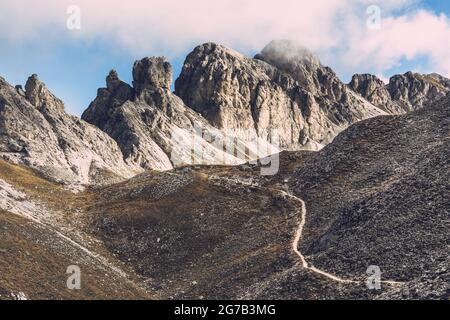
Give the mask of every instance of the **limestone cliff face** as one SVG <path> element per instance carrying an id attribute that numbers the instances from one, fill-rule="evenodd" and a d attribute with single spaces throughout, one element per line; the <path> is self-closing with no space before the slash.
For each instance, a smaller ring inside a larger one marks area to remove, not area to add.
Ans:
<path id="1" fill-rule="evenodd" d="M 181 97 L 188 106 L 199 112 L 214 125 L 223 130 L 232 129 L 255 131 L 261 137 L 265 139 L 276 130 L 280 137 L 280 146 L 286 148 L 293 144 L 299 146 L 298 137 L 305 126 L 305 122 L 299 105 L 292 100 L 281 87 L 272 81 L 269 75 L 278 71 L 262 61 L 251 59 L 222 46 L 210 43 L 196 48 L 187 58 L 182 72 L 175 85 L 175 94 Z"/>
<path id="2" fill-rule="evenodd" d="M 175 92 L 189 106 L 199 112 L 213 124 L 221 128 L 235 127 L 256 130 L 259 136 L 265 137 L 266 132 L 276 131 L 280 138 L 280 147 L 290 150 L 319 147 L 330 142 L 338 132 L 357 121 L 385 113 L 353 92 L 339 80 L 332 70 L 321 65 L 318 59 L 306 50 L 290 42 L 284 41 L 274 41 L 253 59 L 244 56 L 228 48 L 210 43 L 199 46 L 187 57 L 181 74 L 175 85 Z"/>
<path id="3" fill-rule="evenodd" d="M 135 165 L 146 169 L 165 170 L 170 170 L 172 166 L 169 158 L 148 133 L 150 128 L 146 128 L 145 118 L 140 116 L 144 113 L 137 104 L 133 104 L 135 97 L 135 90 L 129 85 L 119 79 L 116 72 L 112 70 L 106 79 L 107 88 L 99 88 L 96 99 L 91 103 L 89 107 L 82 115 L 82 119 L 98 127 L 104 131 L 116 141 L 123 153 L 125 159 L 129 162 Z"/>
<path id="4" fill-rule="evenodd" d="M 48 177 L 61 182 L 85 184 L 94 183 L 100 184 L 119 180 L 121 178 L 128 178 L 143 170 L 124 162 L 122 154 L 115 141 L 99 129 L 65 112 L 63 103 L 50 92 L 43 82 L 42 83 L 35 74 L 28 79 L 25 88 L 25 92 L 8 84 L 4 79 L 0 78 L 0 155 L 4 158 L 13 162 L 24 164 L 38 170 Z"/>

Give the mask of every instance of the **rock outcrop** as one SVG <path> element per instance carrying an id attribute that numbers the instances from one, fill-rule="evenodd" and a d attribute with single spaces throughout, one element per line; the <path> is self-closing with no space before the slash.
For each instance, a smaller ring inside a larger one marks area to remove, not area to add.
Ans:
<path id="1" fill-rule="evenodd" d="M 92 123 L 100 127 L 104 125 L 108 120 L 111 111 L 116 107 L 121 105 L 127 101 L 134 99 L 134 91 L 132 87 L 119 79 L 117 72 L 113 69 L 106 78 L 107 87 L 98 89 L 96 100 L 96 103 L 90 105 L 90 112 L 85 115 L 85 121 Z M 103 108 L 104 104 L 110 106 L 110 108 Z"/>
<path id="2" fill-rule="evenodd" d="M 389 84 L 386 84 L 381 80 L 375 76 L 367 74 L 362 74 L 354 75 L 351 82 L 349 83 L 349 87 L 376 106 L 392 114 L 400 114 L 420 109 L 429 104 L 436 102 L 450 91 L 450 80 L 437 74 L 424 75 L 412 72 L 408 72 L 403 75 L 396 75 L 390 78 Z"/>
<path id="3" fill-rule="evenodd" d="M 352 90 L 360 94 L 364 98 L 374 105 L 382 109 L 391 114 L 400 114 L 405 112 L 401 105 L 394 101 L 393 101 L 389 91 L 385 83 L 380 79 L 374 75 L 368 74 L 359 74 L 353 76 L 349 86 Z"/>
<path id="4" fill-rule="evenodd" d="M 64 103 L 59 99 L 52 94 L 47 88 L 43 82 L 41 82 L 36 74 L 33 74 L 26 83 L 25 88 L 25 96 L 28 101 L 40 111 L 54 111 L 58 112 L 64 110 Z M 20 88 L 18 88 L 18 92 L 21 93 Z"/>
<path id="5" fill-rule="evenodd" d="M 180 76 L 175 83 L 175 93 L 190 107 L 199 112 L 213 124 L 221 128 L 239 128 L 247 130 L 255 130 L 259 137 L 265 138 L 268 132 L 277 132 L 282 149 L 295 150 L 306 148 L 317 149 L 331 141 L 337 133 L 357 121 L 385 113 L 350 90 L 341 82 L 330 68 L 322 66 L 317 58 L 305 49 L 286 41 L 274 41 L 253 59 L 244 56 L 228 48 L 211 43 L 201 45 L 188 55 Z"/>
<path id="6" fill-rule="evenodd" d="M 122 154 L 115 141 L 99 129 L 65 112 L 63 102 L 52 94 L 35 74 L 27 80 L 24 93 L 19 87 L 15 88 L 8 84 L 4 79 L 0 78 L 0 155 L 7 160 L 29 166 L 39 171 L 51 179 L 66 183 L 87 184 L 105 183 L 115 181 L 121 178 L 129 178 L 142 170 L 124 162 Z"/>
<path id="7" fill-rule="evenodd" d="M 448 86 L 448 79 L 441 77 L 437 77 L 430 75 L 422 75 L 417 73 L 409 72 L 402 75 L 398 75 L 391 77 L 388 87 L 390 93 L 393 100 L 398 102 L 406 112 L 420 109 L 426 105 L 437 101 L 446 95 L 450 90 L 450 86 Z"/>

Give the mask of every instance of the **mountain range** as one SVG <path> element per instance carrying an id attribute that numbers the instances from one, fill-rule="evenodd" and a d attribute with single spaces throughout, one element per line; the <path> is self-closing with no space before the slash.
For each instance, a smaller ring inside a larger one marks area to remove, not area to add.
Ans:
<path id="1" fill-rule="evenodd" d="M 134 62 L 132 84 L 126 84 L 113 69 L 106 77 L 106 83 L 79 119 L 65 112 L 64 105 L 35 74 L 28 78 L 25 86 L 13 86 L 0 76 L 0 257 L 0 298 L 177 299 L 448 299 L 450 226 L 449 173 L 450 80 L 437 74 L 408 73 L 391 77 L 388 84 L 370 74 L 357 74 L 346 85 L 310 51 L 290 41 L 272 41 L 253 59 L 214 42 L 200 45 L 188 55 L 172 92 L 172 67 L 165 57 L 150 57 Z M 79 265 L 88 280 L 81 291 L 67 290 L 64 266 Z M 368 290 L 365 281 L 369 266 L 377 266 L 382 272 L 381 290 Z M 272 175 L 261 174 L 265 165 L 278 160 L 278 171 Z"/>
<path id="2" fill-rule="evenodd" d="M 121 81 L 113 69 L 106 79 L 106 88 L 99 89 L 97 96 L 79 119 L 66 113 L 63 102 L 53 95 L 35 74 L 29 78 L 24 90 L 19 86 L 13 87 L 0 78 L 1 101 L 0 153 L 4 159 L 29 166 L 58 181 L 70 184 L 99 184 L 129 178 L 147 169 L 163 171 L 190 164 L 219 164 L 235 165 L 258 159 L 280 151 L 319 150 L 332 141 L 337 134 L 352 124 L 365 119 L 385 114 L 400 114 L 420 108 L 443 97 L 450 90 L 450 80 L 437 75 L 423 75 L 412 73 L 392 77 L 387 85 L 372 75 L 355 75 L 349 85 L 343 84 L 331 69 L 323 66 L 313 54 L 292 42 L 274 41 L 268 45 L 254 58 L 246 57 L 228 48 L 210 43 L 197 47 L 187 57 L 180 75 L 175 84 L 175 91 L 171 93 L 172 67 L 164 57 L 145 58 L 136 62 L 133 68 L 133 86 Z"/>

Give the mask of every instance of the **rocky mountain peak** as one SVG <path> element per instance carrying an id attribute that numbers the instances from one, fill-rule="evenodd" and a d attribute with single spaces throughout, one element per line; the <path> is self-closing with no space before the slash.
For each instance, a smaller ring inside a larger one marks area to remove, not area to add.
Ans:
<path id="1" fill-rule="evenodd" d="M 386 84 L 380 79 L 377 76 L 369 74 L 356 74 L 352 76 L 351 82 L 347 85 L 351 88 L 350 89 L 358 93 L 370 102 L 376 105 L 380 105 L 385 102 L 390 100 L 390 95 L 386 88 Z"/>
<path id="2" fill-rule="evenodd" d="M 38 171 L 44 176 L 54 181 L 70 184 L 100 184 L 114 182 L 133 176 L 141 171 L 141 168 L 125 163 L 121 152 L 116 142 L 99 129 L 77 118 L 66 113 L 62 101 L 55 97 L 36 75 L 32 75 L 26 83 L 24 95 L 18 86 L 14 87 L 0 78 L 0 157 L 11 162 L 25 165 Z"/>
<path id="3" fill-rule="evenodd" d="M 337 78 L 331 69 L 323 67 L 320 62 L 320 61 L 313 53 L 296 42 L 284 40 L 277 40 L 269 43 L 260 53 L 255 56 L 255 59 L 262 60 L 279 69 L 279 70 L 288 74 L 294 79 L 299 82 L 300 85 L 309 91 L 315 93 L 320 92 L 321 88 L 321 79 L 328 82 L 335 82 L 330 79 L 332 78 Z"/>
<path id="4" fill-rule="evenodd" d="M 211 58 L 220 57 L 226 57 L 231 60 L 242 59 L 248 58 L 246 56 L 234 50 L 223 45 L 211 42 L 209 42 L 198 46 L 189 54 L 185 62 L 194 61 L 199 59 L 204 56 L 210 56 Z"/>
<path id="5" fill-rule="evenodd" d="M 157 88 L 170 89 L 172 80 L 172 66 L 165 57 L 148 57 L 141 60 L 135 61 L 133 68 L 133 85 L 138 95 L 142 90 L 147 89 Z"/>
<path id="6" fill-rule="evenodd" d="M 402 75 L 395 75 L 390 78 L 389 84 L 386 84 L 375 76 L 366 74 L 362 75 L 354 75 L 348 86 L 363 97 L 376 106 L 390 113 L 399 114 L 419 109 L 430 103 L 437 101 L 450 91 L 450 80 L 442 76 L 435 74 L 426 75 L 413 72 L 408 72 Z"/>
<path id="7" fill-rule="evenodd" d="M 447 78 L 443 76 L 436 73 L 432 73 L 427 76 L 431 79 L 437 80 L 436 81 L 448 88 L 450 88 L 450 79 Z"/>
<path id="8" fill-rule="evenodd" d="M 278 133 L 281 147 L 288 150 L 296 150 L 300 148 L 317 149 L 326 144 L 341 130 L 355 121 L 384 113 L 355 94 L 345 86 L 331 69 L 321 65 L 319 60 L 309 51 L 297 44 L 286 41 L 273 41 L 268 45 L 253 59 L 219 45 L 208 43 L 195 48 L 187 57 L 180 75 L 175 84 L 175 94 L 184 100 L 186 105 L 200 113 L 214 125 L 221 129 L 236 128 L 249 131 L 255 130 L 260 137 L 265 138 L 267 132 Z"/>
<path id="9" fill-rule="evenodd" d="M 273 66 L 278 70 L 287 75 L 296 81 L 296 85 L 309 92 L 314 96 L 324 96 L 328 99 L 341 102 L 353 98 L 346 94 L 346 87 L 331 68 L 322 65 L 319 59 L 313 53 L 296 42 L 284 40 L 277 40 L 269 43 L 260 53 L 255 56 L 255 59 L 261 60 Z"/>
<path id="10" fill-rule="evenodd" d="M 389 113 L 397 114 L 402 112 L 403 114 L 402 107 L 393 101 L 385 83 L 380 79 L 374 75 L 368 74 L 355 74 L 352 78 L 351 82 L 347 85 L 350 89 L 360 94 L 363 98 L 367 100 L 374 105 L 383 110 Z"/>
<path id="11" fill-rule="evenodd" d="M 60 110 L 64 110 L 64 104 L 61 100 L 57 98 L 50 92 L 46 86 L 39 78 L 37 74 L 32 74 L 28 79 L 25 86 L 25 96 L 28 101 L 39 110 L 46 109 L 52 110 L 53 109 Z"/>

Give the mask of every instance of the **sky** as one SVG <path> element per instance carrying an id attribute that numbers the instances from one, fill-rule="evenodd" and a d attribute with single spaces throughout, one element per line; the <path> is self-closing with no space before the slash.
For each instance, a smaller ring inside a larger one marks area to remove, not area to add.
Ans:
<path id="1" fill-rule="evenodd" d="M 123 80 L 130 83 L 132 66 L 135 60 L 148 56 L 167 56 L 172 63 L 175 77 L 179 74 L 186 56 L 196 46 L 206 42 L 220 43 L 250 56 L 257 54 L 270 40 L 285 39 L 295 41 L 315 52 L 324 64 L 333 68 L 344 82 L 348 82 L 354 73 L 372 73 L 387 81 L 392 75 L 409 71 L 425 73 L 436 72 L 450 77 L 450 1 L 438 0 L 277 0 L 223 0 L 219 1 L 203 0 L 127 0 L 39 0 L 30 5 L 30 0 L 0 0 L 0 75 L 13 85 L 24 84 L 31 74 L 36 73 L 58 97 L 63 100 L 69 113 L 80 115 L 96 96 L 97 88 L 105 86 L 105 78 L 110 69 L 116 69 Z"/>

